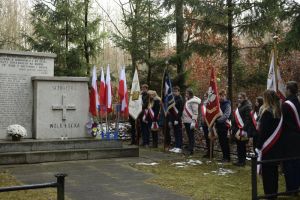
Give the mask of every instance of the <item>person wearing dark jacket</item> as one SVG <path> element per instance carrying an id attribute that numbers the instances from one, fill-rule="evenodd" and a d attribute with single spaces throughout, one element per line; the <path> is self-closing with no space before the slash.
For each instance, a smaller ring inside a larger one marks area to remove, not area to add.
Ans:
<path id="1" fill-rule="evenodd" d="M 220 99 L 220 107 L 222 111 L 223 115 L 216 119 L 215 128 L 216 126 L 216 131 L 218 135 L 219 141 L 223 155 L 222 163 L 223 162 L 229 162 L 230 160 L 230 151 L 228 135 L 228 131 L 230 127 L 229 123 L 228 125 L 228 120 L 230 119 L 231 113 L 231 103 L 230 101 L 226 99 L 226 92 L 225 90 L 221 90 L 219 93 Z"/>
<path id="2" fill-rule="evenodd" d="M 246 93 L 242 92 L 238 94 L 238 103 L 239 103 L 238 107 L 234 113 L 234 117 L 233 120 L 234 120 L 232 129 L 233 133 L 234 134 L 236 139 L 237 147 L 238 161 L 233 165 L 240 166 L 245 166 L 246 162 L 246 145 L 249 139 L 249 137 L 252 137 L 255 128 L 252 121 L 251 114 L 252 106 L 251 102 L 247 99 Z"/>
<path id="3" fill-rule="evenodd" d="M 141 129 L 142 134 L 143 146 L 148 147 L 149 145 L 149 141 L 150 133 L 147 122 L 144 120 L 143 119 L 144 114 L 146 109 L 147 109 L 148 105 L 149 98 L 148 95 L 148 85 L 144 84 L 143 84 L 141 88 L 142 90 L 141 95 L 142 93 L 142 111 L 139 117 L 140 121 Z"/>
<path id="4" fill-rule="evenodd" d="M 257 146 L 258 135 L 258 131 L 259 121 L 261 116 L 263 101 L 263 97 L 260 96 L 256 97 L 256 99 L 255 103 L 254 108 L 251 115 L 254 127 L 255 127 L 255 129 L 252 136 L 253 138 L 253 149 L 254 151 Z"/>
<path id="5" fill-rule="evenodd" d="M 283 139 L 283 152 L 285 158 L 298 157 L 300 156 L 300 123 L 299 119 L 300 113 L 300 105 L 299 100 L 297 97 L 298 89 L 297 82 L 293 81 L 289 81 L 286 86 L 286 97 L 287 95 L 286 101 L 282 104 L 283 124 L 283 131 L 282 135 Z M 283 169 L 285 177 L 286 185 L 286 190 L 288 191 L 295 190 L 299 189 L 300 183 L 300 160 L 292 160 L 288 161 L 283 161 Z"/>
<path id="6" fill-rule="evenodd" d="M 278 97 L 274 91 L 270 90 L 266 90 L 264 93 L 264 103 L 262 113 L 260 120 L 258 138 L 257 151 L 259 155 L 259 160 L 278 159 L 282 157 L 282 149 L 281 151 L 282 145 L 280 131 L 275 132 L 277 128 L 281 123 L 280 116 L 281 118 L 280 106 L 280 102 Z M 278 169 L 279 163 L 266 163 L 261 165 L 261 176 L 262 174 L 264 192 L 266 195 L 273 194 L 278 192 Z M 271 135 L 276 135 L 279 137 L 271 137 Z M 271 140 L 269 139 L 274 138 Z M 275 198 L 270 199 L 276 199 Z"/>
<path id="7" fill-rule="evenodd" d="M 147 111 L 147 116 L 146 118 L 148 125 L 149 130 L 151 130 L 152 136 L 153 148 L 157 148 L 158 146 L 158 135 L 159 127 L 158 122 L 161 105 L 161 100 L 160 98 L 154 90 L 149 90 L 148 93 L 149 97 L 149 101 Z"/>
<path id="8" fill-rule="evenodd" d="M 175 143 L 175 147 L 170 150 L 172 152 L 177 153 L 181 153 L 182 151 L 182 120 L 181 120 L 183 109 L 183 100 L 180 94 L 180 89 L 178 86 L 174 86 L 176 87 L 173 87 L 173 92 L 175 103 L 176 111 L 173 109 L 170 110 L 168 114 L 168 125 L 172 126 L 172 127 L 174 131 Z M 170 130 L 170 126 L 169 128 L 166 130 Z"/>

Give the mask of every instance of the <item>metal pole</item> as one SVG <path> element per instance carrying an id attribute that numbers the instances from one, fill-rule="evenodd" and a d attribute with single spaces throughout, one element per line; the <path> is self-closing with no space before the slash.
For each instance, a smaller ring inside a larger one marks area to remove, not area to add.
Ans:
<path id="1" fill-rule="evenodd" d="M 57 179 L 57 200 L 62 200 L 66 199 L 64 197 L 64 187 L 65 177 L 68 175 L 66 174 L 56 174 L 55 176 Z"/>
<path id="2" fill-rule="evenodd" d="M 252 200 L 258 200 L 257 195 L 257 156 L 255 155 L 251 155 L 251 175 L 252 191 Z"/>

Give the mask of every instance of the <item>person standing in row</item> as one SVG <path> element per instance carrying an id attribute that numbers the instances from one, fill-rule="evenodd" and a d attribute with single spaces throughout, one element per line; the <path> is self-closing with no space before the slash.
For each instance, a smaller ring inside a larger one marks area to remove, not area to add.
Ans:
<path id="1" fill-rule="evenodd" d="M 172 152 L 177 153 L 181 153 L 182 151 L 182 120 L 181 120 L 183 109 L 183 100 L 180 94 L 180 89 L 178 86 L 174 86 L 176 87 L 173 87 L 173 92 L 175 103 L 175 108 L 177 109 L 171 109 L 168 114 L 168 120 L 171 126 L 173 127 L 175 140 L 175 147 L 170 150 Z"/>
<path id="2" fill-rule="evenodd" d="M 253 149 L 254 151 L 257 146 L 258 130 L 258 129 L 260 117 L 261 117 L 263 101 L 263 97 L 260 96 L 256 97 L 256 99 L 254 107 L 251 113 L 252 122 L 255 128 L 255 129 L 252 136 L 253 138 Z"/>
<path id="3" fill-rule="evenodd" d="M 282 124 L 279 98 L 274 91 L 270 90 L 266 90 L 264 93 L 264 101 L 262 113 L 260 120 L 259 129 L 257 151 L 259 156 L 258 160 L 265 160 L 282 158 L 282 154 L 281 129 Z M 279 162 L 266 163 L 261 165 L 261 171 L 263 182 L 264 193 L 267 195 L 269 194 L 273 194 L 278 192 L 278 170 Z"/>
<path id="4" fill-rule="evenodd" d="M 205 158 L 209 158 L 210 156 L 210 148 L 214 149 L 213 148 L 213 146 L 211 147 L 209 135 L 209 131 L 208 126 L 206 120 L 206 107 L 208 99 L 208 94 L 206 93 L 205 92 L 201 106 L 201 124 L 205 139 L 206 145 L 206 154 L 202 157 Z M 212 153 L 213 154 L 213 150 Z M 211 156 L 213 157 L 213 155 Z"/>
<path id="5" fill-rule="evenodd" d="M 187 89 L 185 93 L 186 102 L 183 110 L 182 118 L 188 138 L 189 142 L 189 148 L 188 146 L 189 155 L 193 155 L 194 151 L 195 139 L 194 135 L 194 131 L 196 127 L 198 115 L 198 108 L 201 102 L 201 101 L 198 97 L 194 96 L 192 89 Z"/>
<path id="6" fill-rule="evenodd" d="M 148 91 L 148 86 L 147 84 L 143 84 L 141 88 L 142 90 L 141 94 L 142 96 L 142 110 L 141 114 L 139 118 L 140 118 L 141 129 L 142 135 L 143 146 L 148 147 L 150 142 L 149 140 L 150 134 L 147 121 L 144 119 L 146 108 L 147 110 L 149 102 Z"/>
<path id="7" fill-rule="evenodd" d="M 246 93 L 242 92 L 238 94 L 238 108 L 235 110 L 234 115 L 234 121 L 232 130 L 237 144 L 237 148 L 238 160 L 234 165 L 239 166 L 245 166 L 246 162 L 246 145 L 253 133 L 255 128 L 252 121 L 251 117 L 251 113 L 252 107 L 251 103 L 248 99 Z"/>
<path id="8" fill-rule="evenodd" d="M 283 153 L 285 158 L 300 157 L 300 118 L 299 120 L 300 112 L 300 105 L 298 97 L 297 99 L 298 87 L 297 82 L 293 81 L 289 81 L 286 86 L 286 97 L 287 95 L 286 101 L 282 104 L 283 124 L 283 131 L 282 135 L 283 143 Z M 286 191 L 298 190 L 300 185 L 300 160 L 291 160 L 283 162 L 283 168 L 286 184 Z"/>
<path id="9" fill-rule="evenodd" d="M 148 92 L 149 98 L 149 102 L 147 111 L 148 115 L 147 119 L 148 123 L 148 126 L 151 131 L 152 134 L 153 148 L 157 148 L 158 146 L 158 137 L 159 127 L 158 122 L 161 105 L 161 100 L 160 98 L 154 90 L 149 90 Z"/>
<path id="10" fill-rule="evenodd" d="M 217 134 L 218 134 L 219 141 L 223 155 L 222 162 L 230 162 L 230 151 L 229 142 L 228 133 L 230 126 L 228 123 L 228 120 L 230 120 L 231 112 L 231 103 L 226 97 L 226 92 L 225 90 L 221 90 L 219 93 L 220 101 L 220 107 L 222 111 L 223 114 L 217 119 L 216 120 L 215 125 Z"/>

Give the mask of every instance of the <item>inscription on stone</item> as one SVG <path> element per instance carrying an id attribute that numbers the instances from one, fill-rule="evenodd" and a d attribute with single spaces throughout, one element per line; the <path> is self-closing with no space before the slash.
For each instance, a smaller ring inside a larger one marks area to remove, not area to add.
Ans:
<path id="1" fill-rule="evenodd" d="M 66 105 L 65 102 L 66 96 L 64 93 L 62 96 L 62 105 L 52 105 L 52 110 L 62 110 L 62 120 L 66 120 L 67 118 L 66 119 L 66 114 L 67 110 L 76 110 L 76 109 L 75 105 Z"/>
<path id="2" fill-rule="evenodd" d="M 32 55 L 35 53 L 31 53 L 31 55 L 26 55 L 26 51 L 23 55 L 17 55 L 9 51 L 5 52 L 1 51 L 0 54 L 0 139 L 6 138 L 6 129 L 8 125 L 15 124 L 19 124 L 25 127 L 28 133 L 28 137 L 31 137 L 32 127 L 33 94 L 31 79 L 32 76 L 54 76 L 54 58 L 46 57 L 42 56 L 37 53 L 37 55 Z"/>

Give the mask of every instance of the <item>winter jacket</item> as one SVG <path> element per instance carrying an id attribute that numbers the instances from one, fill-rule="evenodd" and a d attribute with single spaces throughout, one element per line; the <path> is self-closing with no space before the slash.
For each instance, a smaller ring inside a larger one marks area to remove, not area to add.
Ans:
<path id="1" fill-rule="evenodd" d="M 172 108 L 169 112 L 168 115 L 168 121 L 174 122 L 175 121 L 180 121 L 181 119 L 184 105 L 183 102 L 182 98 L 179 94 L 179 96 L 174 96 L 175 102 L 175 106 L 177 110 L 177 114 Z"/>
<path id="2" fill-rule="evenodd" d="M 182 118 L 182 122 L 185 123 L 192 123 L 193 121 L 197 121 L 198 115 L 198 106 L 200 105 L 201 101 L 198 97 L 195 96 L 188 100 L 187 100 L 183 109 Z"/>
<path id="3" fill-rule="evenodd" d="M 221 102 L 220 103 L 220 107 L 223 113 L 223 115 L 219 117 L 216 121 L 216 127 L 218 130 L 221 129 L 228 129 L 226 120 L 230 120 L 231 116 L 231 102 L 229 100 L 225 100 Z"/>

